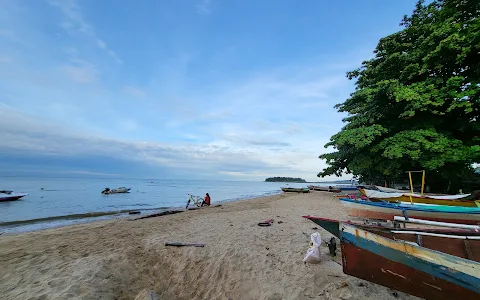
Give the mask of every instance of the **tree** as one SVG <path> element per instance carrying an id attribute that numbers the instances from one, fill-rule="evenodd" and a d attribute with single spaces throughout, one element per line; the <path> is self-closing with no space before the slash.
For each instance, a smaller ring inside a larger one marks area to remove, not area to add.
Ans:
<path id="1" fill-rule="evenodd" d="M 319 155 L 329 165 L 318 176 L 339 175 L 351 173 L 369 181 L 405 179 L 407 170 L 425 169 L 431 185 L 435 183 L 444 190 L 457 191 L 463 179 L 474 175 L 472 164 L 480 162 L 480 136 L 479 132 L 480 96 L 480 0 L 436 0 L 426 6 L 422 0 L 418 2 L 411 16 L 405 16 L 400 24 L 404 29 L 380 40 L 374 52 L 375 57 L 362 63 L 360 68 L 347 73 L 347 79 L 356 79 L 356 89 L 345 102 L 335 105 L 339 112 L 347 112 L 348 116 L 342 120 L 347 124 L 324 146 L 333 148 L 335 152 Z"/>

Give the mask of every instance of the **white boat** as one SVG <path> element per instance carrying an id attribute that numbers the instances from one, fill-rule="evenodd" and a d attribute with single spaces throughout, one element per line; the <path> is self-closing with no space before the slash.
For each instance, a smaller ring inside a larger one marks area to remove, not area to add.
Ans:
<path id="1" fill-rule="evenodd" d="M 110 194 L 125 193 L 129 193 L 130 189 L 131 188 L 120 187 L 116 189 L 114 189 L 104 188 L 106 189 L 102 191 L 102 194 Z"/>
<path id="2" fill-rule="evenodd" d="M 7 191 L 3 190 L 1 191 L 0 192 L 0 201 L 12 201 L 17 200 L 29 194 L 25 193 L 18 193 L 11 191 Z"/>

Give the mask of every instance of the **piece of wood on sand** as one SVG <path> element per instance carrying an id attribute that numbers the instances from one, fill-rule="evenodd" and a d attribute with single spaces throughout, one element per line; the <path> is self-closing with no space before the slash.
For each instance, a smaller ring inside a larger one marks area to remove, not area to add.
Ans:
<path id="1" fill-rule="evenodd" d="M 185 246 L 196 247 L 203 247 L 206 245 L 203 243 L 192 243 L 174 242 L 167 242 L 166 241 L 165 246 L 185 247 Z"/>
<path id="2" fill-rule="evenodd" d="M 156 294 L 153 290 L 144 289 L 138 294 L 137 295 L 134 299 L 135 300 L 158 300 L 158 298 Z"/>
<path id="3" fill-rule="evenodd" d="M 175 210 L 173 211 L 166 211 L 158 213 L 148 215 L 140 217 L 131 220 L 133 220 L 133 221 L 156 217 L 168 215 L 180 213 L 183 211 L 179 210 Z"/>

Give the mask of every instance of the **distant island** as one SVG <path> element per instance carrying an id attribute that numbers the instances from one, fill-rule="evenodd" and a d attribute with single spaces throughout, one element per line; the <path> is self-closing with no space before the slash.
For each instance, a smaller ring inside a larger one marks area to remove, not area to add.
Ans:
<path id="1" fill-rule="evenodd" d="M 266 179 L 265 178 L 265 182 L 291 182 L 302 183 L 306 183 L 306 180 L 301 178 L 283 177 L 271 177 Z"/>

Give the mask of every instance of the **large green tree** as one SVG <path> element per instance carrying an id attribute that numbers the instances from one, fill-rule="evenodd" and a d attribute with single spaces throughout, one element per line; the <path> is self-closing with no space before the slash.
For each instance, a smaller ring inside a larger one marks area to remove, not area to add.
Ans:
<path id="1" fill-rule="evenodd" d="M 334 135 L 325 147 L 332 147 L 335 151 L 319 156 L 329 164 L 318 176 L 337 175 L 352 173 L 368 181 L 407 179 L 406 170 L 427 170 L 428 183 L 444 190 L 452 191 L 462 187 L 462 182 L 474 175 L 472 164 L 480 162 L 480 10 L 480 0 L 436 0 L 427 5 L 422 1 L 418 2 L 411 16 L 405 16 L 401 23 L 402 30 L 381 39 L 374 52 L 376 57 L 362 63 L 360 68 L 347 73 L 347 78 L 356 80 L 356 89 L 346 101 L 335 106 L 339 112 L 347 112 L 346 124 L 341 131 Z"/>

